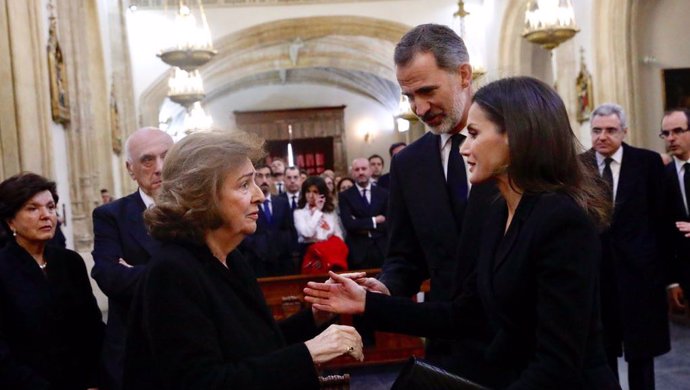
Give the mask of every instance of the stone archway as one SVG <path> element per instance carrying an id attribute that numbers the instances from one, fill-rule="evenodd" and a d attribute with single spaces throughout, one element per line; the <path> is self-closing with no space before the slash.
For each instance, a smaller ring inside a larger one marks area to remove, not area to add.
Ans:
<path id="1" fill-rule="evenodd" d="M 327 16 L 289 19 L 257 25 L 222 37 L 214 43 L 220 54 L 211 62 L 201 69 L 207 91 L 207 102 L 234 90 L 278 82 L 289 71 L 294 82 L 308 82 L 335 85 L 378 101 L 385 106 L 395 105 L 399 96 L 392 59 L 394 47 L 401 37 L 410 27 L 402 24 L 373 18 L 347 16 Z M 167 91 L 167 73 L 157 79 L 141 96 L 140 109 L 142 124 L 157 124 L 159 110 Z M 301 44 L 296 58 L 290 56 L 290 45 L 298 39 Z"/>

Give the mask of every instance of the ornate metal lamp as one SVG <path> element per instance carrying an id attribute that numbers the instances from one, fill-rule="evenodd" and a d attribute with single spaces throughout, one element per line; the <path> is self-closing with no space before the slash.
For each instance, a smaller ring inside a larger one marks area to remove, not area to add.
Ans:
<path id="1" fill-rule="evenodd" d="M 571 38 L 580 31 L 575 22 L 574 11 L 570 0 L 530 0 L 527 5 L 525 16 L 525 29 L 522 36 L 531 42 L 540 45 L 549 51 L 554 48 Z"/>
<path id="2" fill-rule="evenodd" d="M 168 98 L 174 102 L 183 106 L 189 110 L 193 104 L 202 100 L 205 96 L 202 78 L 198 70 L 187 72 L 178 68 L 173 68 L 173 75 L 169 78 L 168 83 L 169 89 L 168 94 Z"/>
<path id="3" fill-rule="evenodd" d="M 401 94 L 397 115 L 394 116 L 395 121 L 395 125 L 399 133 L 400 132 L 405 132 L 409 130 L 411 123 L 418 120 L 417 116 L 412 112 L 411 107 L 409 101 L 407 97 Z"/>
<path id="4" fill-rule="evenodd" d="M 185 5 L 184 1 L 180 1 L 178 11 L 174 23 L 174 39 L 172 47 L 163 49 L 158 55 L 162 61 L 171 66 L 179 68 L 189 72 L 196 69 L 210 61 L 217 53 L 213 48 L 211 36 L 206 17 L 200 0 L 197 0 L 199 12 L 201 17 L 201 25 L 197 25 L 197 21 L 189 6 Z"/>
<path id="5" fill-rule="evenodd" d="M 471 14 L 465 9 L 465 2 L 462 0 L 458 0 L 458 9 L 453 15 L 455 20 L 458 27 L 457 32 L 461 38 L 466 39 L 466 33 L 465 18 Z M 475 63 L 471 63 L 472 71 L 472 79 L 475 80 L 483 76 L 486 72 L 485 68 Z"/>

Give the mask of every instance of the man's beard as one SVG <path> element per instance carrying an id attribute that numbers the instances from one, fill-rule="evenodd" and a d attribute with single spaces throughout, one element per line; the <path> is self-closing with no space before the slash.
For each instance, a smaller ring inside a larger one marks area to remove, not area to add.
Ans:
<path id="1" fill-rule="evenodd" d="M 444 134 L 448 134 L 453 132 L 461 121 L 464 111 L 464 106 L 462 101 L 462 97 L 457 93 L 452 103 L 451 112 L 446 113 L 440 124 L 434 127 L 429 125 L 422 120 L 426 128 L 436 135 Z"/>

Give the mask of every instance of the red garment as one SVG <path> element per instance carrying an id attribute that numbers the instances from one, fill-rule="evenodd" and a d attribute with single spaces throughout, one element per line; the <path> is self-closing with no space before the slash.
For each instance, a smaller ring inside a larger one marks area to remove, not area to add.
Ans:
<path id="1" fill-rule="evenodd" d="M 342 239 L 334 235 L 326 240 L 314 243 L 308 247 L 304 256 L 301 269 L 301 274 L 325 274 L 329 271 L 345 271 L 348 269 L 347 260 L 349 249 Z"/>

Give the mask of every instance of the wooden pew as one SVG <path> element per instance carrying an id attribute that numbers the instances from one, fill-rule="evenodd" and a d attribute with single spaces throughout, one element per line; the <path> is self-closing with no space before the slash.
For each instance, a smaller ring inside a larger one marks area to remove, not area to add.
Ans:
<path id="1" fill-rule="evenodd" d="M 424 346 L 422 338 L 385 332 L 375 332 L 375 345 L 364 348 L 364 362 L 359 362 L 348 356 L 341 356 L 323 366 L 327 368 L 335 368 L 390 363 L 399 363 L 404 362 L 411 356 L 424 357 Z M 303 289 L 309 281 L 324 281 L 329 277 L 325 275 L 290 275 L 286 276 L 259 278 L 258 280 L 266 299 L 275 319 L 279 320 L 288 317 L 308 306 L 303 300 Z M 352 325 L 352 316 L 341 316 L 338 323 Z M 369 275 L 375 275 L 379 273 L 379 269 L 363 270 Z M 428 292 L 428 281 L 422 290 Z"/>

